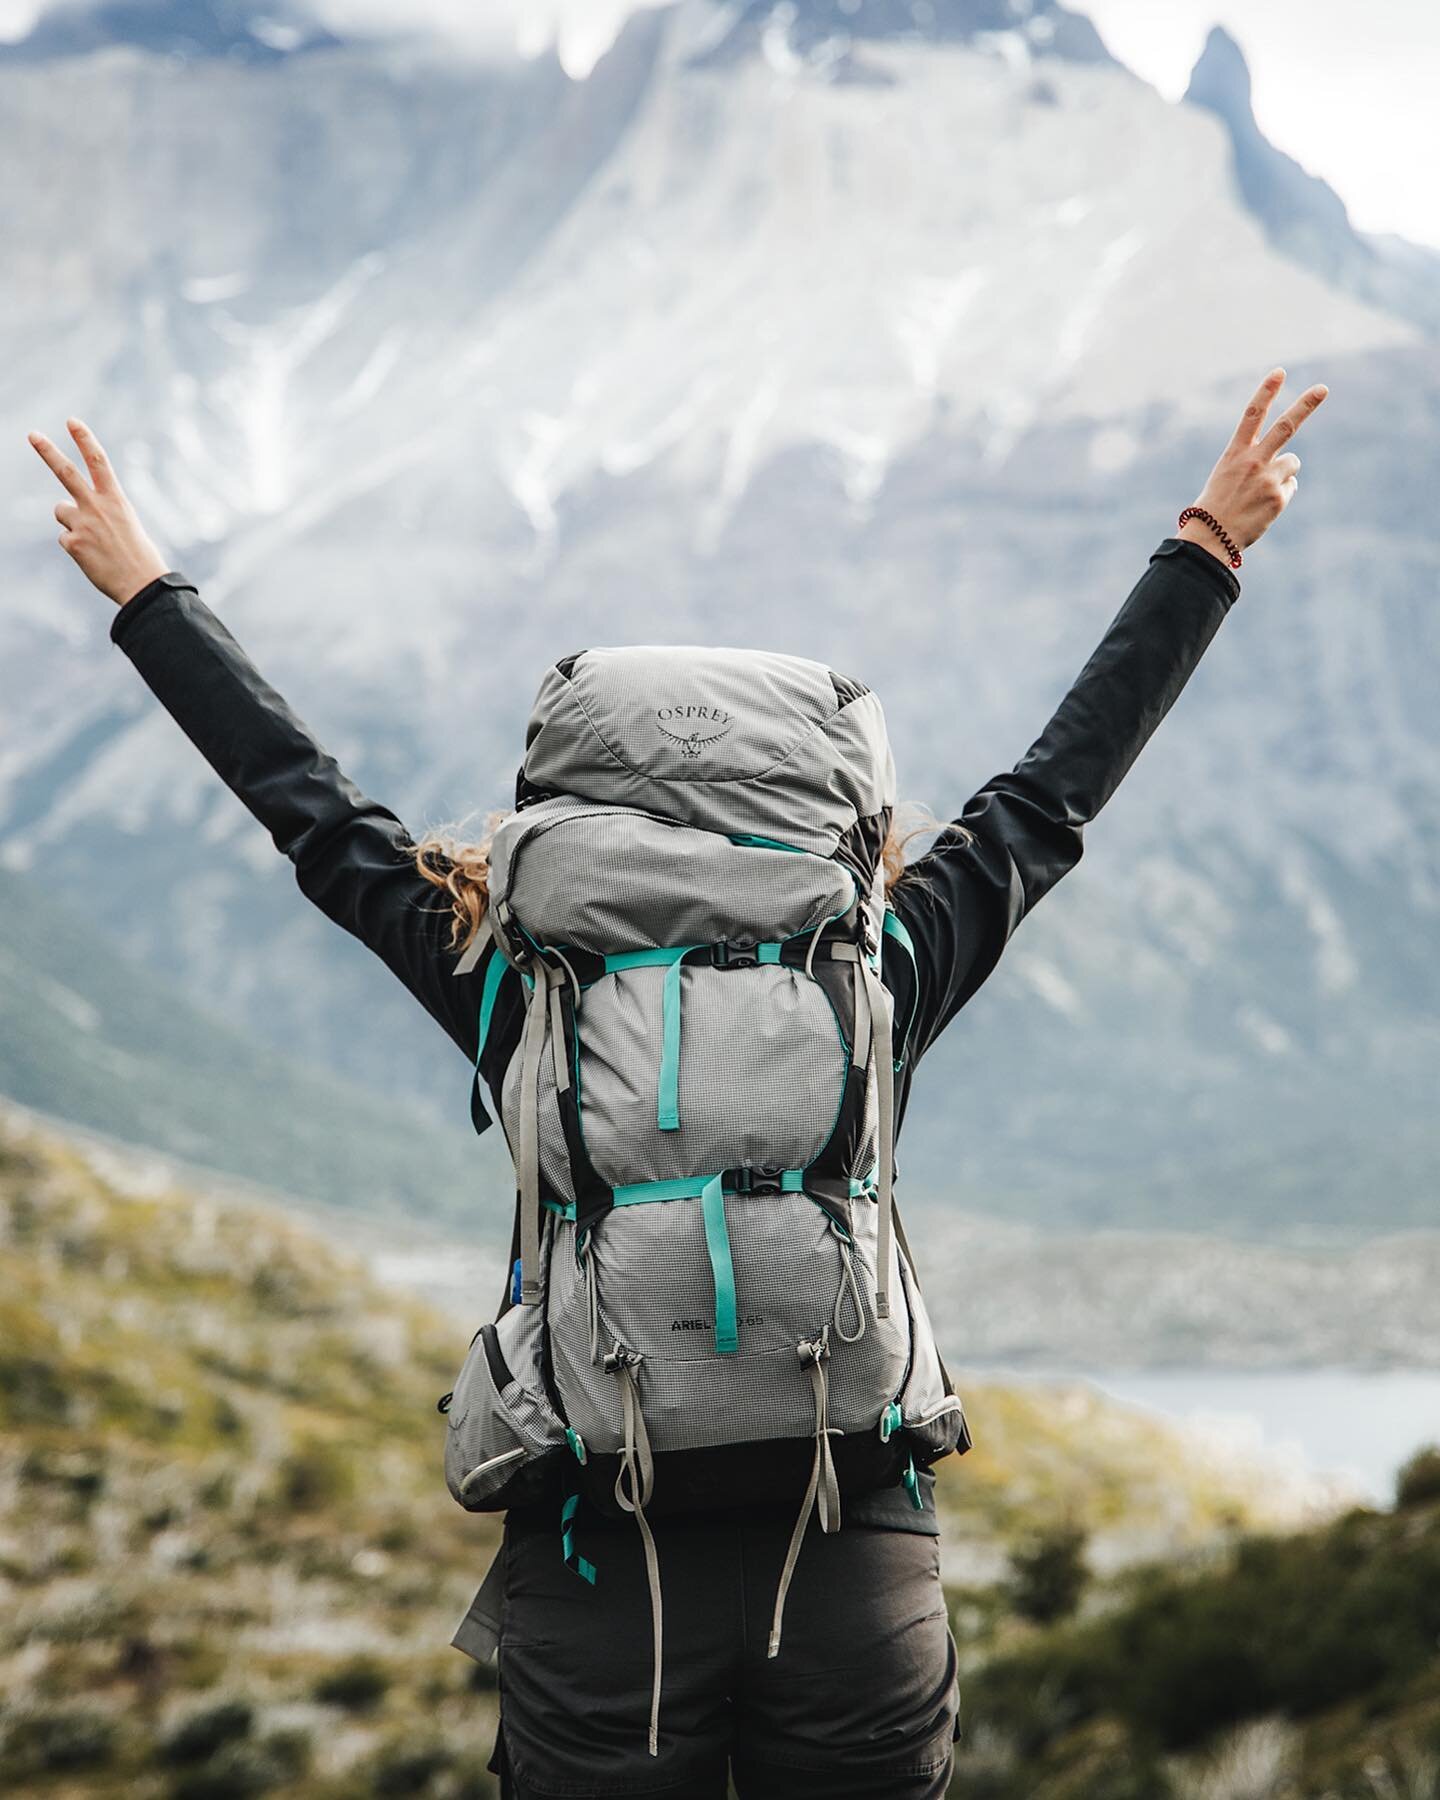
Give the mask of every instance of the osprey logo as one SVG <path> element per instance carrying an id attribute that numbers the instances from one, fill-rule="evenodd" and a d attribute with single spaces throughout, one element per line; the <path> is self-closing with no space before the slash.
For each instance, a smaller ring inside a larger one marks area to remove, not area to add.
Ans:
<path id="1" fill-rule="evenodd" d="M 687 758 L 698 758 L 705 747 L 718 741 L 728 734 L 733 724 L 732 716 L 720 708 L 701 706 L 669 706 L 656 709 L 656 724 L 662 735 L 680 747 L 682 755 Z"/>

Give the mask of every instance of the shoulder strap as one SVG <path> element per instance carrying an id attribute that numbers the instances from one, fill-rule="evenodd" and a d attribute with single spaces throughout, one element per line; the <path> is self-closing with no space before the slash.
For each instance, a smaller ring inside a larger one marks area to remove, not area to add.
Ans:
<path id="1" fill-rule="evenodd" d="M 898 943 L 908 960 L 911 969 L 913 998 L 905 1027 L 899 1038 L 898 1048 L 894 1058 L 894 1068 L 897 1073 L 904 1065 L 908 1052 L 909 1036 L 919 1001 L 918 964 L 913 940 L 906 926 L 887 900 L 883 919 L 882 942 L 882 972 L 885 941 L 888 937 Z"/>

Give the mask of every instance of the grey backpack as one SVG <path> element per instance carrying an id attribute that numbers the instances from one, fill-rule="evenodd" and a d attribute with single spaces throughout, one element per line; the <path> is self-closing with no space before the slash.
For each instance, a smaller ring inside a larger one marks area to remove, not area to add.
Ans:
<path id="1" fill-rule="evenodd" d="M 895 774 L 882 708 L 869 689 L 803 657 L 729 648 L 637 646 L 584 650 L 547 671 L 529 720 L 515 810 L 494 833 L 486 925 L 455 970 L 472 970 L 494 936 L 480 1003 L 482 1048 L 500 981 L 518 976 L 526 991 L 525 1025 L 500 1087 L 502 1125 L 516 1166 L 518 1194 L 513 1284 L 495 1321 L 479 1329 L 447 1401 L 447 1485 L 461 1506 L 483 1512 L 542 1498 L 563 1464 L 565 1560 L 591 1583 L 597 1571 L 575 1548 L 573 1522 L 580 1494 L 609 1515 L 633 1514 L 644 1542 L 657 1636 L 650 1745 L 656 1751 L 660 1681 L 660 1575 L 651 1516 L 792 1499 L 799 1511 L 778 1589 L 768 1651 L 778 1652 L 785 1595 L 809 1518 L 836 1531 L 844 1494 L 904 1482 L 920 1506 L 916 1469 L 970 1444 L 964 1413 L 938 1352 L 892 1199 L 893 1076 L 904 1055 L 883 958 L 914 951 L 886 899 L 879 857 L 895 804 Z M 459 1647 L 488 1653 L 487 1607 L 479 1595 Z"/>

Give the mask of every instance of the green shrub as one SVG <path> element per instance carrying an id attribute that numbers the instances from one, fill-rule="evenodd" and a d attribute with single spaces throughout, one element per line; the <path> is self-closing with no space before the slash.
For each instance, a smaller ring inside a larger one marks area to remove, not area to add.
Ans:
<path id="1" fill-rule="evenodd" d="M 1084 1559 L 1086 1536 L 1082 1530 L 1062 1525 L 1038 1534 L 1030 1544 L 1011 1552 L 1009 1594 L 1012 1606 L 1020 1616 L 1040 1624 L 1050 1624 L 1074 1612 L 1090 1575 Z"/>
<path id="2" fill-rule="evenodd" d="M 434 1781 L 453 1761 L 453 1753 L 443 1744 L 432 1743 L 423 1745 L 393 1745 L 384 1751 L 371 1768 L 372 1791 L 383 1800 L 398 1800 L 402 1797 L 429 1793 Z"/>
<path id="3" fill-rule="evenodd" d="M 354 1492 L 354 1474 L 349 1460 L 339 1448 L 323 1440 L 310 1439 L 297 1446 L 280 1464 L 278 1474 L 278 1496 L 280 1504 L 294 1512 L 324 1511 L 343 1505 Z"/>
<path id="4" fill-rule="evenodd" d="M 253 1706 L 242 1700 L 220 1702 L 192 1713 L 162 1742 L 159 1753 L 163 1761 L 175 1764 L 199 1763 L 214 1755 L 221 1747 L 249 1736 L 254 1720 Z"/>
<path id="5" fill-rule="evenodd" d="M 390 1676 L 387 1670 L 373 1658 L 358 1657 L 329 1671 L 316 1681 L 312 1689 L 313 1697 L 320 1702 L 355 1712 L 372 1711 L 389 1689 Z"/>
<path id="6" fill-rule="evenodd" d="M 298 1772 L 283 1745 L 277 1748 L 273 1739 L 260 1744 L 239 1739 L 222 1745 L 208 1761 L 179 1775 L 170 1790 L 171 1800 L 250 1800 L 291 1782 Z"/>
<path id="7" fill-rule="evenodd" d="M 1397 1476 L 1396 1495 L 1396 1508 L 1406 1508 L 1440 1502 L 1440 1445 L 1428 1445 L 1417 1451 L 1404 1465 Z"/>
<path id="8" fill-rule="evenodd" d="M 39 1712 L 18 1716 L 5 1728 L 3 1769 L 14 1777 L 95 1767 L 108 1763 L 114 1755 L 117 1734 L 114 1721 L 107 1715 L 90 1708 L 70 1708 L 49 1712 Z"/>

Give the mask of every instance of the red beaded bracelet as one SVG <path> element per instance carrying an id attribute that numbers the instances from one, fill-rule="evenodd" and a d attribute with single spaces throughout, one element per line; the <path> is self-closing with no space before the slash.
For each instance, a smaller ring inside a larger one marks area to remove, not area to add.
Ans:
<path id="1" fill-rule="evenodd" d="M 1182 526 L 1191 518 L 1197 518 L 1208 525 L 1219 537 L 1229 555 L 1230 567 L 1237 569 L 1242 566 L 1242 554 L 1233 540 L 1224 530 L 1212 513 L 1197 506 L 1191 505 L 1182 510 L 1178 517 L 1177 528 Z"/>

